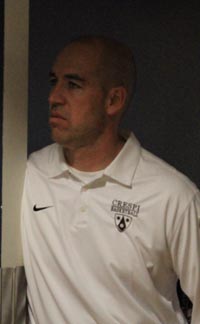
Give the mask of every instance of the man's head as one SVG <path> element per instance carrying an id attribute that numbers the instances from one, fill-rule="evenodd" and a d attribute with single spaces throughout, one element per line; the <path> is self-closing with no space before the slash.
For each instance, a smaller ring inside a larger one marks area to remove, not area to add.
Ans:
<path id="1" fill-rule="evenodd" d="M 128 106 L 132 98 L 135 89 L 136 77 L 136 72 L 134 59 L 132 50 L 126 45 L 114 39 L 102 36 L 82 36 L 71 41 L 67 46 L 71 45 L 76 44 L 84 45 L 94 49 L 94 56 L 97 60 L 96 63 L 96 76 L 101 84 L 104 90 L 107 91 L 111 88 L 115 87 L 122 86 L 126 89 L 127 95 L 125 106 Z"/>
<path id="2" fill-rule="evenodd" d="M 128 48 L 117 41 L 102 37 L 86 36 L 88 37 L 81 37 L 70 42 L 61 52 L 57 57 L 50 74 L 50 80 L 52 85 L 52 89 L 49 98 L 51 110 L 50 126 L 51 125 L 53 139 L 63 145 L 67 146 L 71 145 L 75 147 L 89 145 L 92 141 L 96 141 L 108 129 L 116 128 L 124 110 L 129 103 L 131 99 L 135 82 L 135 67 L 132 54 Z"/>

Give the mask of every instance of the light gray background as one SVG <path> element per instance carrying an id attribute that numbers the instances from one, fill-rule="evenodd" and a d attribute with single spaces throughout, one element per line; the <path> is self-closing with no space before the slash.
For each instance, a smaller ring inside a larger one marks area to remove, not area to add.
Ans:
<path id="1" fill-rule="evenodd" d="M 2 205 L 2 126 L 3 108 L 3 25 L 4 19 L 3 15 L 4 9 L 4 1 L 0 1 L 0 167 L 0 206 Z M 1 207 L 0 209 L 0 252 L 1 250 L 1 216 L 2 212 Z M 1 252 L 0 254 L 1 256 Z"/>

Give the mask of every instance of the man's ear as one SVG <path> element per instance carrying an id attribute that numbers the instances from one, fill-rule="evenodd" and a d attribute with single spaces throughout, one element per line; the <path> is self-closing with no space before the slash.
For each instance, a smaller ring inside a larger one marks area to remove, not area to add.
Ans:
<path id="1" fill-rule="evenodd" d="M 107 99 L 107 103 L 106 110 L 109 116 L 115 115 L 122 112 L 127 98 L 127 91 L 123 86 L 119 86 L 117 87 L 111 88 L 108 94 Z"/>

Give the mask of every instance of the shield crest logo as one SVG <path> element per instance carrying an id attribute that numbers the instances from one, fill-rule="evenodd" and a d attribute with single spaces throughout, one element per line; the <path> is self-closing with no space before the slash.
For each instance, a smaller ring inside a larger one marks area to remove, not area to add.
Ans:
<path id="1" fill-rule="evenodd" d="M 130 225 L 132 221 L 132 218 L 130 216 L 121 214 L 115 214 L 115 224 L 118 230 L 121 232 L 125 231 Z"/>

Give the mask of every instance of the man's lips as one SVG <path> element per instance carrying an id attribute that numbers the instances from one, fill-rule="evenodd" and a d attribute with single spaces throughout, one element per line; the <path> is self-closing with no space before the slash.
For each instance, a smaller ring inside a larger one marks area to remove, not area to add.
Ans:
<path id="1" fill-rule="evenodd" d="M 66 118 L 59 113 L 57 112 L 52 112 L 50 116 L 50 120 L 52 118 L 56 118 L 66 120 Z"/>
<path id="2" fill-rule="evenodd" d="M 66 127 L 66 125 L 67 119 L 60 114 L 58 113 L 53 113 L 50 115 L 49 122 L 50 126 L 54 127 L 61 126 Z"/>

